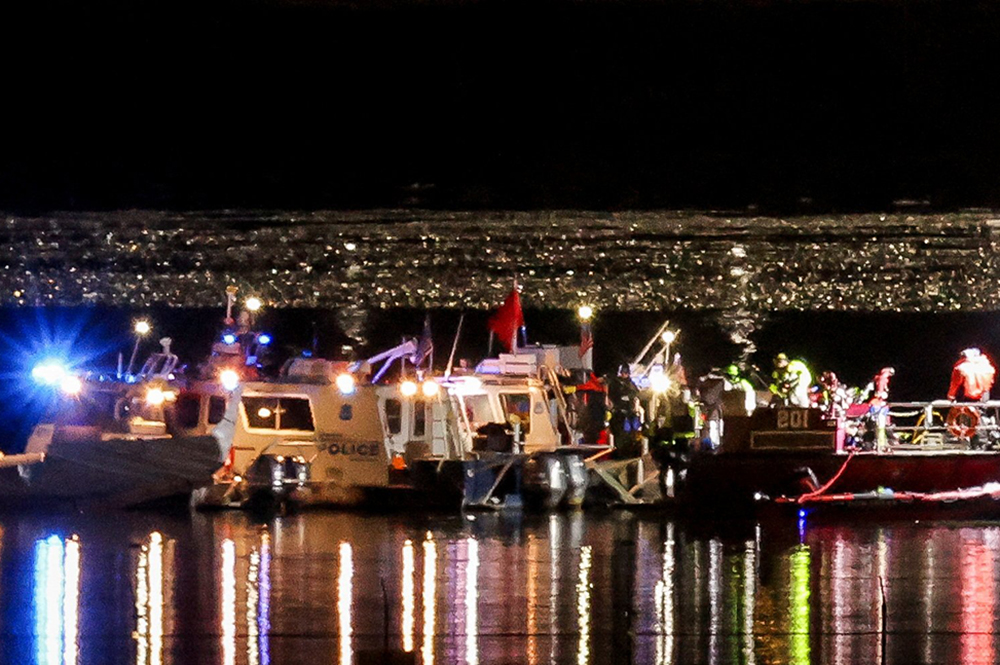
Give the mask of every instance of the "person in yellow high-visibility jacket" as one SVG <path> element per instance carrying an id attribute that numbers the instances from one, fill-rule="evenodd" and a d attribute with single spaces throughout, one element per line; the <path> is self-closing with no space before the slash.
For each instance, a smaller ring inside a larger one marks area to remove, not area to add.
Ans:
<path id="1" fill-rule="evenodd" d="M 785 353 L 779 353 L 774 360 L 774 371 L 772 375 L 773 381 L 770 388 L 776 399 L 784 404 L 806 408 L 810 406 L 809 392 L 812 384 L 812 375 L 808 367 L 803 361 L 796 359 L 789 359 Z"/>

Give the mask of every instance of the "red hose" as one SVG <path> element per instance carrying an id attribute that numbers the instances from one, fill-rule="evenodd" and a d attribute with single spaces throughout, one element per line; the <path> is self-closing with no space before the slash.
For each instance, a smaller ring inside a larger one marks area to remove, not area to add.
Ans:
<path id="1" fill-rule="evenodd" d="M 797 498 L 797 502 L 800 504 L 817 497 L 826 492 L 839 478 L 843 473 L 849 463 L 856 453 L 856 450 L 852 450 L 843 464 L 836 474 L 825 484 L 814 491 L 801 495 Z"/>

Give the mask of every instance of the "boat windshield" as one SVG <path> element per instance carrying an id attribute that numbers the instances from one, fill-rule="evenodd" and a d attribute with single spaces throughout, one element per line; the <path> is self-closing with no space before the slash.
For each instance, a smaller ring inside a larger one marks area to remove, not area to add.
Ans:
<path id="1" fill-rule="evenodd" d="M 490 407 L 488 394 L 474 394 L 472 395 L 466 395 L 462 397 L 464 404 L 465 412 L 471 428 L 474 432 L 482 426 L 495 420 Z"/>
<path id="2" fill-rule="evenodd" d="M 516 422 L 520 424 L 521 431 L 526 434 L 530 431 L 531 415 L 531 396 L 527 393 L 504 393 L 500 395 L 501 403 L 507 421 L 513 425 Z"/>
<path id="3" fill-rule="evenodd" d="M 254 397 L 244 396 L 242 400 L 248 426 L 254 429 L 313 431 L 314 425 L 308 398 L 304 397 Z"/>

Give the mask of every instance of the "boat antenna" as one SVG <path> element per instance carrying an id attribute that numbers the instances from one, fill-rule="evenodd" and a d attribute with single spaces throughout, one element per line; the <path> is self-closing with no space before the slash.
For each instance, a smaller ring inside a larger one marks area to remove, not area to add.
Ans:
<path id="1" fill-rule="evenodd" d="M 452 371 L 454 358 L 461 332 L 464 319 L 464 311 L 460 316 L 448 361 L 445 373 L 445 378 L 449 377 Z M 491 342 L 492 340 L 492 331 L 491 333 Z"/>
<path id="2" fill-rule="evenodd" d="M 643 359 L 656 342 L 660 340 L 662 335 L 669 326 L 669 321 L 665 321 L 659 328 L 639 354 L 635 358 L 632 363 L 632 365 L 640 365 Z"/>

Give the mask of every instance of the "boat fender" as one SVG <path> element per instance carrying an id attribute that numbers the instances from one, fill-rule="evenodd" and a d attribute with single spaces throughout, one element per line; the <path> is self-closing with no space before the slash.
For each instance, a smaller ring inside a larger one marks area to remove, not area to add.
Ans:
<path id="1" fill-rule="evenodd" d="M 979 412 L 976 408 L 967 406 L 954 407 L 950 410 L 946 420 L 946 425 L 949 432 L 957 438 L 965 440 L 970 439 L 975 434 L 980 421 L 980 416 Z"/>

